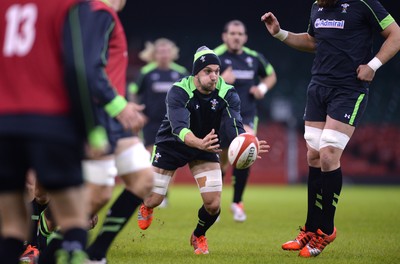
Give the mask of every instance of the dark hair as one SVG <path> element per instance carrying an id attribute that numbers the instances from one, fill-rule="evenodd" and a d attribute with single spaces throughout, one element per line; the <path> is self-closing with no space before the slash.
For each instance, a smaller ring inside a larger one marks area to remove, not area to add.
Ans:
<path id="1" fill-rule="evenodd" d="M 241 26 L 243 26 L 246 34 L 247 34 L 247 30 L 245 25 L 242 21 L 238 20 L 232 20 L 228 22 L 227 22 L 224 27 L 223 30 L 224 33 L 228 32 L 228 29 L 230 25 Z"/>

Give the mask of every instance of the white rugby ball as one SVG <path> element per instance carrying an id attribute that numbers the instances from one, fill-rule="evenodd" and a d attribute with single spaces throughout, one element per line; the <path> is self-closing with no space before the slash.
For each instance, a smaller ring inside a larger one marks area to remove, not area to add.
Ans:
<path id="1" fill-rule="evenodd" d="M 231 143 L 228 150 L 228 158 L 231 165 L 238 169 L 244 169 L 250 167 L 254 163 L 257 158 L 259 145 L 257 137 L 249 133 L 244 133 L 237 136 Z"/>

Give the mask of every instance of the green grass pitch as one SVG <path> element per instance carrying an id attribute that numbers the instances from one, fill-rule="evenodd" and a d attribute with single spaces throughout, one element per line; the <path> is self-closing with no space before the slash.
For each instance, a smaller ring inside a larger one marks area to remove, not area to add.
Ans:
<path id="1" fill-rule="evenodd" d="M 189 244 L 189 238 L 197 222 L 197 210 L 202 205 L 197 187 L 193 185 L 171 185 L 169 195 L 170 207 L 163 209 L 156 208 L 152 226 L 146 231 L 140 230 L 136 222 L 136 212 L 113 243 L 107 257 L 109 263 L 138 263 L 142 264 L 153 263 L 205 263 L 209 264 L 264 263 L 290 264 L 301 263 L 347 264 L 358 263 L 367 264 L 400 263 L 400 186 L 358 186 L 344 185 L 336 214 L 337 239 L 316 258 L 306 259 L 298 257 L 296 252 L 285 252 L 280 247 L 282 243 L 294 238 L 298 232 L 297 227 L 304 224 L 306 212 L 306 187 L 302 185 L 296 186 L 248 186 L 244 198 L 248 220 L 244 223 L 235 223 L 229 210 L 233 189 L 225 183 L 222 195 L 222 208 L 221 219 L 210 228 L 207 233 L 210 255 L 195 255 Z M 106 208 L 100 214 L 99 224 L 91 233 L 92 238 L 101 225 Z M 118 187 L 115 192 L 116 195 L 122 188 Z"/>

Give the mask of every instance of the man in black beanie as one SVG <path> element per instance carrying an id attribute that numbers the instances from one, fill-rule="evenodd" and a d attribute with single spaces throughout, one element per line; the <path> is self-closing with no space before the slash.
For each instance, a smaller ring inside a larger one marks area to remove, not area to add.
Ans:
<path id="1" fill-rule="evenodd" d="M 167 191 L 169 182 L 174 173 L 178 168 L 188 164 L 192 174 L 196 181 L 199 188 L 203 203 L 198 212 L 198 223 L 191 236 L 190 241 L 194 249 L 195 254 L 209 254 L 205 233 L 214 223 L 220 213 L 220 205 L 222 186 L 222 179 L 218 153 L 220 152 L 218 134 L 222 121 L 227 125 L 226 133 L 230 143 L 237 135 L 245 132 L 241 121 L 240 110 L 240 100 L 233 86 L 227 85 L 220 76 L 220 60 L 213 51 L 203 45 L 196 52 L 194 56 L 192 74 L 175 83 L 169 91 L 166 98 L 167 113 L 156 136 L 152 159 L 152 163 L 155 174 L 155 186 L 151 194 L 145 199 L 138 213 L 138 226 L 144 230 L 149 227 L 153 218 L 153 208 L 161 203 Z M 267 145 L 265 141 L 260 141 L 260 153 L 266 152 Z"/>

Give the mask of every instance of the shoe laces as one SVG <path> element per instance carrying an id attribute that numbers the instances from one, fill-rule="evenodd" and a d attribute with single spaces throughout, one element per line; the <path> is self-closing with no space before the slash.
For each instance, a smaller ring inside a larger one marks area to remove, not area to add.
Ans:
<path id="1" fill-rule="evenodd" d="M 244 214 L 244 206 L 242 202 L 238 203 L 233 203 L 233 212 L 236 214 Z"/>
<path id="2" fill-rule="evenodd" d="M 149 218 L 149 215 L 150 217 L 153 211 L 152 209 L 147 207 L 143 205 L 142 207 L 141 205 L 140 212 L 142 218 L 145 219 Z"/>
<path id="3" fill-rule="evenodd" d="M 299 226 L 300 233 L 297 235 L 296 239 L 298 242 L 306 244 L 311 238 L 312 240 L 311 232 L 308 232 L 305 230 L 306 229 Z M 304 240 L 306 241 L 303 241 Z"/>
<path id="4" fill-rule="evenodd" d="M 37 246 L 34 246 L 28 245 L 25 251 L 24 250 L 23 256 L 30 255 L 31 255 L 35 256 L 39 254 L 39 252 L 37 248 L 35 247 Z"/>
<path id="5" fill-rule="evenodd" d="M 207 240 L 205 236 L 201 236 L 199 237 L 195 237 L 195 239 L 196 247 L 201 249 L 204 252 L 208 250 Z"/>
<path id="6" fill-rule="evenodd" d="M 312 237 L 310 242 L 309 243 L 309 247 L 312 248 L 316 248 L 322 251 L 328 243 L 330 242 L 325 239 L 325 235 L 316 234 L 316 235 Z"/>

